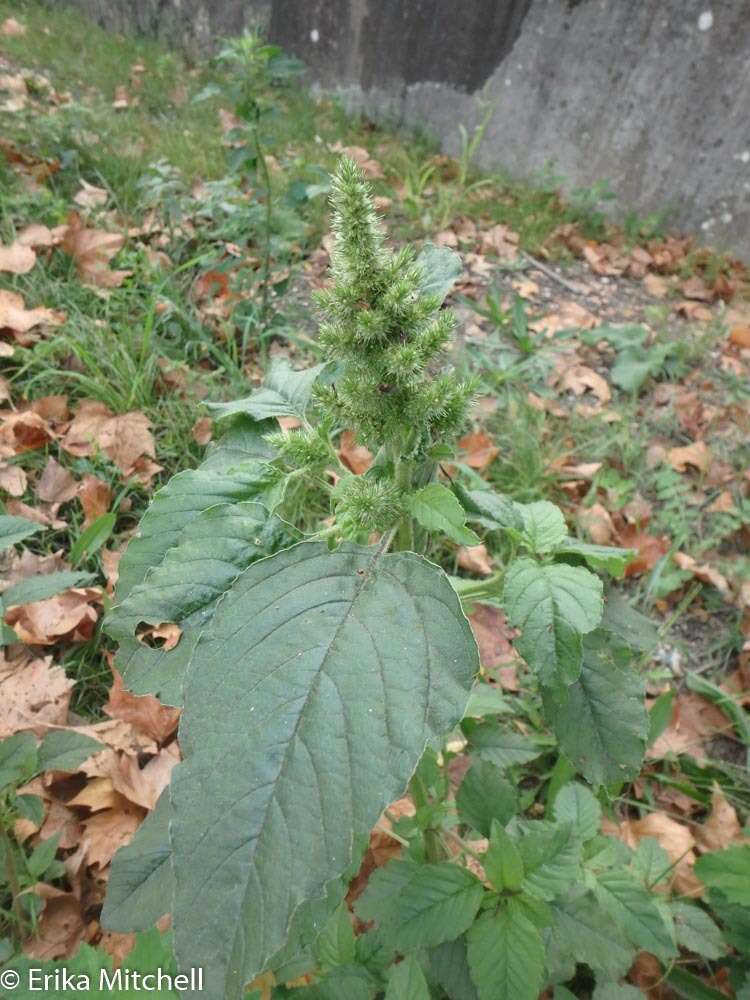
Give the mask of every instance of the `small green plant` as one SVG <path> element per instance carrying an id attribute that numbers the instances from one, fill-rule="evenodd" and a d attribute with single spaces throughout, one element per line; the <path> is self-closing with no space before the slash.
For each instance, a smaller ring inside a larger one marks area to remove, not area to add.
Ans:
<path id="1" fill-rule="evenodd" d="M 182 707 L 180 741 L 184 757 L 157 808 L 115 860 L 102 920 L 112 930 L 141 930 L 171 910 L 178 966 L 203 966 L 208 997 L 229 1000 L 266 969 L 281 983 L 314 969 L 326 996 L 371 997 L 411 976 L 420 990 L 426 948 L 444 967 L 468 961 L 464 993 L 442 987 L 447 996 L 531 1000 L 544 980 L 567 975 L 572 960 L 562 943 L 557 966 L 544 957 L 551 902 L 568 897 L 597 924 L 599 905 L 615 919 L 624 895 L 648 910 L 649 943 L 628 930 L 630 944 L 671 953 L 670 922 L 610 845 L 600 861 L 594 796 L 583 789 L 567 791 L 549 821 L 530 822 L 517 815 L 515 790 L 503 772 L 540 754 L 532 741 L 509 725 L 493 689 L 477 681 L 479 655 L 459 598 L 499 602 L 521 634 L 516 647 L 536 673 L 547 718 L 572 766 L 595 786 L 620 784 L 638 772 L 648 729 L 641 682 L 628 663 L 640 647 L 648 624 L 620 602 L 606 601 L 600 573 L 621 573 L 630 553 L 569 538 L 562 513 L 548 501 L 520 504 L 492 491 L 439 480 L 441 462 L 452 460 L 473 389 L 446 364 L 454 318 L 440 307 L 461 268 L 453 252 L 428 245 L 421 254 L 386 249 L 366 183 L 352 161 L 343 160 L 333 182 L 333 286 L 320 294 L 322 364 L 302 372 L 277 362 L 261 388 L 243 400 L 210 406 L 222 434 L 198 468 L 180 473 L 157 493 L 123 559 L 108 631 L 120 643 L 117 665 L 129 689 Z M 362 897 L 360 916 L 379 925 L 355 941 L 341 902 L 380 814 L 409 787 L 417 816 L 394 831 L 405 848 L 404 859 L 385 869 Z M 452 582 L 426 555 L 452 544 L 473 545 L 488 531 L 504 533 L 511 556 L 501 572 L 483 582 Z M 445 741 L 451 733 L 474 748 L 477 767 L 453 812 L 448 796 Z M 356 476 L 339 462 L 334 442 L 348 429 L 375 454 L 370 469 Z M 146 645 L 137 638 L 144 622 L 177 624 L 181 641 L 170 650 Z M 327 517 L 311 525 L 296 494 L 299 483 L 325 500 Z M 627 948 L 606 969 L 611 978 L 625 971 Z M 296 417 L 299 428 L 280 434 L 277 417 Z M 476 854 L 489 885 L 463 864 Z M 610 888 L 598 889 L 599 870 L 614 871 Z M 470 842 L 477 833 L 489 837 L 489 848 Z"/>

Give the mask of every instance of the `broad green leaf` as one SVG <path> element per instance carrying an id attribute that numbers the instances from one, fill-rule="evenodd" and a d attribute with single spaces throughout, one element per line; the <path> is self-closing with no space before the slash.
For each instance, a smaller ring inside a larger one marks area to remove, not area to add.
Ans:
<path id="1" fill-rule="evenodd" d="M 220 426 L 223 432 L 220 437 L 207 446 L 206 456 L 200 466 L 202 470 L 210 469 L 226 471 L 250 459 L 271 460 L 274 456 L 274 450 L 265 439 L 266 435 L 279 430 L 277 419 L 257 420 L 246 414 L 237 414 L 222 421 Z"/>
<path id="2" fill-rule="evenodd" d="M 325 884 L 348 868 L 354 838 L 369 831 L 386 805 L 401 796 L 427 744 L 438 745 L 462 715 L 478 664 L 476 644 L 446 575 L 421 557 L 346 544 L 331 553 L 325 543 L 303 543 L 253 564 L 240 575 L 218 606 L 210 626 L 201 634 L 187 672 L 180 739 L 184 760 L 172 774 L 170 835 L 176 884 L 173 915 L 178 962 L 204 967 L 209 1000 L 233 1000 L 284 944 L 291 915 L 303 901 L 322 895 Z"/>
<path id="3" fill-rule="evenodd" d="M 58 848 L 61 834 L 58 832 L 53 836 L 45 840 L 40 842 L 26 859 L 26 865 L 27 871 L 33 881 L 40 880 L 55 858 Z"/>
<path id="4" fill-rule="evenodd" d="M 404 952 L 423 947 L 432 947 L 458 936 L 468 929 L 478 910 L 484 894 L 483 886 L 475 876 L 466 869 L 450 863 L 424 864 L 398 860 L 378 869 L 371 877 L 368 887 L 355 903 L 355 911 L 362 920 L 376 920 L 382 927 L 386 935 Z"/>
<path id="5" fill-rule="evenodd" d="M 499 687 L 486 683 L 480 679 L 473 688 L 466 708 L 465 717 L 470 718 L 480 718 L 484 716 L 511 714 L 513 710 Z"/>
<path id="6" fill-rule="evenodd" d="M 420 965 L 413 956 L 408 956 L 391 969 L 388 979 L 388 983 L 384 1000 L 430 1000 L 429 989 Z"/>
<path id="7" fill-rule="evenodd" d="M 581 842 L 572 823 L 552 823 L 540 821 L 517 821 L 514 833 L 522 860 L 525 874 L 523 889 L 526 894 L 546 900 L 552 900 L 581 878 Z"/>
<path id="8" fill-rule="evenodd" d="M 523 522 L 517 505 L 509 497 L 486 490 L 466 490 L 459 483 L 453 482 L 452 488 L 467 514 L 467 519 L 473 523 L 478 523 L 491 530 L 512 528 L 517 531 L 523 530 Z"/>
<path id="9" fill-rule="evenodd" d="M 544 970 L 544 950 L 539 930 L 524 916 L 505 908 L 495 913 L 487 912 L 476 921 L 467 933 L 468 959 L 472 979 L 477 989 L 479 1000 L 537 1000 L 543 984 Z"/>
<path id="10" fill-rule="evenodd" d="M 541 554 L 553 551 L 565 539 L 567 532 L 565 520 L 561 510 L 555 505 L 548 501 L 543 500 L 527 504 L 516 503 L 516 507 L 520 514 L 523 525 L 523 533 L 526 544 L 534 553 Z"/>
<path id="11" fill-rule="evenodd" d="M 353 964 L 356 958 L 356 941 L 348 908 L 345 903 L 341 903 L 328 920 L 317 941 L 317 952 L 321 968 L 326 971 L 337 966 Z"/>
<path id="12" fill-rule="evenodd" d="M 328 363 L 297 371 L 293 370 L 286 359 L 274 359 L 261 388 L 245 398 L 227 403 L 205 403 L 206 407 L 217 421 L 239 414 L 245 414 L 257 420 L 286 416 L 294 416 L 304 420 L 315 382 L 327 367 Z"/>
<path id="13" fill-rule="evenodd" d="M 552 724 L 562 749 L 588 781 L 595 785 L 625 781 L 638 773 L 645 752 L 648 723 L 644 703 L 644 684 L 636 673 L 613 656 L 605 633 L 596 632 L 584 643 L 584 659 L 580 678 L 569 688 L 567 701 L 561 705 L 545 691 L 544 696 L 545 714 Z"/>
<path id="14" fill-rule="evenodd" d="M 448 488 L 437 483 L 432 483 L 419 490 L 409 498 L 409 509 L 412 515 L 422 526 L 431 531 L 439 531 L 460 544 L 469 545 L 479 544 L 480 538 L 470 529 L 465 526 L 466 513 L 453 492 Z"/>
<path id="15" fill-rule="evenodd" d="M 304 989 L 305 1000 L 374 1000 L 378 990 L 377 980 L 365 969 L 360 966 L 337 967 L 319 981 Z M 300 990 L 289 990 L 287 994 L 286 990 L 280 995 L 296 1000 L 295 994 Z M 277 987 L 273 995 L 275 999 L 279 991 Z"/>
<path id="16" fill-rule="evenodd" d="M 494 763 L 497 767 L 504 769 L 515 764 L 523 764 L 535 759 L 542 753 L 542 747 L 530 737 L 522 733 L 510 730 L 494 722 L 475 723 L 467 719 L 463 725 L 466 735 L 479 758 Z"/>
<path id="17" fill-rule="evenodd" d="M 70 560 L 73 565 L 94 554 L 107 542 L 115 528 L 117 518 L 117 514 L 113 512 L 107 512 L 94 520 L 78 537 L 70 549 Z"/>
<path id="18" fill-rule="evenodd" d="M 640 840 L 632 857 L 633 869 L 646 887 L 652 888 L 672 874 L 672 866 L 668 855 L 664 849 L 654 837 L 645 837 Z"/>
<path id="19" fill-rule="evenodd" d="M 257 560 L 273 553 L 292 537 L 277 518 L 271 517 L 262 505 L 251 501 L 231 504 L 217 504 L 203 511 L 191 520 L 176 543 L 166 553 L 161 563 L 150 570 L 142 583 L 136 585 L 122 602 L 113 609 L 105 623 L 108 633 L 119 642 L 116 664 L 128 688 L 138 694 L 156 694 L 164 704 L 180 705 L 184 673 L 201 632 L 210 621 L 218 603 L 244 569 Z M 155 625 L 168 622 L 178 625 L 182 633 L 176 646 L 169 650 L 148 646 L 137 638 L 137 628 L 143 623 Z"/>
<path id="20" fill-rule="evenodd" d="M 626 935 L 635 946 L 650 952 L 667 961 L 677 954 L 672 931 L 651 894 L 628 871 L 614 869 L 599 873 L 594 880 L 594 892 L 599 903 L 623 929 Z"/>
<path id="21" fill-rule="evenodd" d="M 144 930 L 156 923 L 162 915 L 170 909 L 173 887 L 168 826 L 170 813 L 169 806 L 169 793 L 166 789 L 160 796 L 155 808 L 142 823 L 130 843 L 118 850 L 113 860 L 100 922 L 105 929 L 123 933 Z"/>
<path id="22" fill-rule="evenodd" d="M 601 822 L 602 812 L 601 806 L 589 789 L 579 783 L 574 782 L 563 786 L 558 793 L 554 801 L 553 812 L 555 818 L 559 821 L 572 823 L 573 827 L 582 840 L 587 841 L 598 834 Z"/>
<path id="23" fill-rule="evenodd" d="M 727 947 L 722 932 L 706 911 L 696 904 L 677 900 L 669 903 L 674 922 L 677 945 L 711 960 L 716 960 L 726 955 Z"/>
<path id="24" fill-rule="evenodd" d="M 576 963 L 586 964 L 593 970 L 613 979 L 624 975 L 631 966 L 636 950 L 627 940 L 618 926 L 590 895 L 586 895 L 571 899 L 557 900 L 551 904 L 553 922 L 548 939 L 548 961 L 553 965 L 572 958 Z"/>
<path id="25" fill-rule="evenodd" d="M 601 624 L 601 628 L 611 633 L 622 641 L 629 648 L 642 652 L 651 652 L 656 646 L 658 642 L 658 631 L 653 621 L 631 607 L 626 598 L 621 595 L 619 591 L 611 589 L 606 593 L 604 613 Z"/>
<path id="26" fill-rule="evenodd" d="M 516 813 L 518 808 L 517 792 L 514 785 L 505 779 L 500 768 L 489 760 L 474 759 L 456 794 L 456 804 L 460 819 L 472 827 L 484 836 L 489 836 L 492 820 L 495 819 L 505 826 Z"/>
<path id="27" fill-rule="evenodd" d="M 94 754 L 106 748 L 99 740 L 82 733 L 78 733 L 73 730 L 52 730 L 46 734 L 38 749 L 38 768 L 39 772 L 48 771 L 75 771 L 80 765 Z"/>
<path id="28" fill-rule="evenodd" d="M 200 467 L 177 474 L 163 487 L 155 493 L 152 502 L 141 520 L 137 534 L 131 539 L 119 564 L 119 576 L 115 592 L 116 602 L 122 603 L 134 587 L 143 581 L 149 569 L 161 563 L 168 550 L 178 542 L 185 527 L 202 512 L 218 504 L 259 499 L 268 484 L 270 467 L 264 461 L 249 460 L 228 472 L 220 469 Z"/>
<path id="29" fill-rule="evenodd" d="M 648 348 L 639 345 L 635 345 L 624 349 L 619 352 L 611 372 L 611 379 L 613 383 L 628 392 L 638 392 L 648 378 L 659 373 L 663 367 L 670 350 L 669 345 L 658 345 Z"/>
<path id="30" fill-rule="evenodd" d="M 750 845 L 744 844 L 730 847 L 720 851 L 702 855 L 695 864 L 695 872 L 699 879 L 711 888 L 720 890 L 728 902 L 750 906 Z"/>
<path id="31" fill-rule="evenodd" d="M 673 965 L 665 974 L 666 985 L 676 991 L 678 996 L 687 1000 L 725 1000 L 726 994 L 708 985 L 705 979 L 700 978 L 678 965 Z M 750 1000 L 747 988 L 739 990 L 736 994 L 736 1000 Z"/>
<path id="32" fill-rule="evenodd" d="M 478 1000 L 476 989 L 471 979 L 467 956 L 467 947 L 465 935 L 461 935 L 453 941 L 444 943 L 437 947 L 429 950 L 428 955 L 430 971 L 438 983 L 452 1000 Z"/>
<path id="33" fill-rule="evenodd" d="M 496 819 L 492 821 L 488 848 L 482 857 L 482 864 L 488 879 L 494 888 L 500 891 L 509 890 L 514 892 L 520 890 L 524 876 L 524 864 L 520 853 L 516 845 L 504 828 Z"/>
<path id="34" fill-rule="evenodd" d="M 60 571 L 46 574 L 38 574 L 26 578 L 13 585 L 3 592 L 2 599 L 5 607 L 44 600 L 72 587 L 85 586 L 94 579 L 90 574 L 72 571 Z"/>
<path id="35" fill-rule="evenodd" d="M 582 635 L 593 630 L 601 619 L 603 608 L 601 581 L 586 569 L 562 564 L 540 564 L 529 558 L 522 558 L 512 563 L 507 572 L 504 587 L 504 604 L 510 623 L 522 629 L 521 637 L 515 642 L 517 650 L 538 673 L 542 684 L 558 690 L 575 682 L 581 672 L 582 652 Z"/>
<path id="36" fill-rule="evenodd" d="M 636 987 L 629 984 L 622 984 L 609 982 L 601 983 L 597 983 L 592 996 L 592 1000 L 643 1000 L 644 995 L 641 990 Z"/>
<path id="37" fill-rule="evenodd" d="M 447 247 L 426 243 L 416 261 L 417 266 L 421 268 L 423 276 L 420 288 L 421 294 L 425 296 L 436 296 L 442 304 L 463 271 L 463 265 L 459 254 Z"/>
<path id="38" fill-rule="evenodd" d="M 36 827 L 41 827 L 43 823 L 45 814 L 44 801 L 40 796 L 29 794 L 21 794 L 15 796 L 15 806 L 20 817 L 30 820 Z"/>
<path id="39" fill-rule="evenodd" d="M 634 550 L 587 543 L 574 538 L 566 537 L 556 548 L 556 553 L 560 555 L 577 555 L 584 559 L 593 569 L 605 572 L 617 578 L 621 577 L 635 554 Z"/>
<path id="40" fill-rule="evenodd" d="M 37 742 L 35 736 L 29 732 L 19 732 L 0 742 L 0 791 L 11 785 L 23 784 L 34 774 L 37 768 Z"/>
<path id="41" fill-rule="evenodd" d="M 719 919 L 723 927 L 723 934 L 727 943 L 739 951 L 747 953 L 750 946 L 750 907 L 739 903 L 730 903 L 722 892 L 714 888 L 709 891 L 708 900 L 712 911 Z"/>
<path id="42" fill-rule="evenodd" d="M 25 518 L 21 517 L 0 514 L 0 550 L 7 548 L 21 541 L 28 536 L 35 534 L 42 530 L 42 526 Z"/>

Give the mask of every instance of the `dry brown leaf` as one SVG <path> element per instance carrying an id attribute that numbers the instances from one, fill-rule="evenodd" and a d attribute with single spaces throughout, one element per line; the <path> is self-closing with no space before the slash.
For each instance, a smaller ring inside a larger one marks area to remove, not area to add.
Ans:
<path id="1" fill-rule="evenodd" d="M 62 448 L 77 457 L 90 457 L 97 453 L 100 432 L 112 417 L 112 413 L 106 405 L 95 400 L 85 399 L 78 404 L 73 420 L 60 441 Z"/>
<path id="2" fill-rule="evenodd" d="M 601 503 L 595 503 L 590 507 L 580 509 L 577 514 L 577 521 L 594 543 L 600 545 L 606 545 L 610 544 L 614 535 L 614 525 L 608 510 Z"/>
<path id="3" fill-rule="evenodd" d="M 703 440 L 699 440 L 687 446 L 669 449 L 666 454 L 667 461 L 679 472 L 687 472 L 691 467 L 705 474 L 708 470 L 711 462 L 711 451 Z"/>
<path id="4" fill-rule="evenodd" d="M 736 811 L 726 798 L 722 790 L 718 784 L 714 783 L 711 804 L 711 811 L 705 822 L 697 827 L 696 836 L 699 844 L 705 851 L 710 852 L 721 850 L 733 844 L 747 842 L 747 838 L 743 835 L 741 826 Z"/>
<path id="5" fill-rule="evenodd" d="M 12 17 L 8 17 L 0 25 L 0 35 L 7 38 L 20 37 L 26 34 L 27 29 L 26 25 L 22 24 Z"/>
<path id="6" fill-rule="evenodd" d="M 36 255 L 33 249 L 17 241 L 9 246 L 0 245 L 0 271 L 20 275 L 25 274 L 32 270 L 36 261 Z"/>
<path id="7" fill-rule="evenodd" d="M 41 737 L 45 735 L 50 725 L 59 726 L 67 724 L 70 699 L 74 683 L 66 674 L 62 667 L 53 665 L 51 656 L 33 660 L 21 666 L 0 666 L 0 701 L 2 708 L 0 715 L 0 740 L 22 730 L 31 730 Z"/>
<path id="8" fill-rule="evenodd" d="M 144 413 L 137 411 L 133 411 L 120 416 L 111 417 L 100 429 L 98 439 L 102 451 L 111 459 L 126 476 L 136 471 L 138 460 L 144 456 L 154 458 L 155 448 L 153 437 L 150 431 L 151 423 Z"/>
<path id="9" fill-rule="evenodd" d="M 717 570 L 706 563 L 698 564 L 696 560 L 686 553 L 676 552 L 673 556 L 674 561 L 681 570 L 692 573 L 695 578 L 713 586 L 727 599 L 731 596 L 730 586 L 726 578 Z"/>
<path id="10" fill-rule="evenodd" d="M 509 625 L 503 611 L 493 606 L 478 604 L 474 609 L 469 618 L 479 649 L 481 663 L 484 668 L 491 669 L 509 664 L 516 658 L 510 639 L 517 634 Z"/>
<path id="11" fill-rule="evenodd" d="M 76 495 L 78 484 L 70 472 L 57 462 L 54 458 L 50 456 L 37 484 L 36 493 L 39 500 L 52 503 L 62 503 L 70 500 Z"/>
<path id="12" fill-rule="evenodd" d="M 619 825 L 617 835 L 629 846 L 634 849 L 643 838 L 655 838 L 668 856 L 673 868 L 667 875 L 669 883 L 679 895 L 696 896 L 702 895 L 702 885 L 693 872 L 693 866 L 696 859 L 694 838 L 689 827 L 684 823 L 680 823 L 663 812 L 655 811 L 638 820 L 628 820 Z"/>
<path id="13" fill-rule="evenodd" d="M 92 777 L 75 796 L 66 803 L 69 806 L 87 807 L 91 812 L 114 808 L 117 804 L 118 798 L 111 777 Z"/>
<path id="14" fill-rule="evenodd" d="M 109 774 L 115 790 L 129 801 L 150 811 L 154 808 L 159 797 L 169 783 L 171 771 L 178 762 L 177 757 L 168 750 L 162 750 L 159 754 L 147 762 L 144 767 L 140 767 L 138 758 L 122 754 L 118 759 L 117 764 Z"/>
<path id="15" fill-rule="evenodd" d="M 107 582 L 107 592 L 111 594 L 119 578 L 119 563 L 123 554 L 123 550 L 117 551 L 106 549 L 101 550 L 100 555 L 102 566 Z"/>
<path id="16" fill-rule="evenodd" d="M 130 802 L 123 796 L 117 795 L 115 807 L 97 812 L 81 822 L 89 842 L 88 860 L 91 865 L 103 870 L 109 863 L 118 849 L 130 842 L 145 816 L 146 811 Z"/>
<path id="17" fill-rule="evenodd" d="M 686 299 L 708 302 L 712 301 L 714 297 L 714 293 L 699 276 L 693 275 L 681 284 L 682 293 Z"/>
<path id="18" fill-rule="evenodd" d="M 486 254 L 493 254 L 502 260 L 512 261 L 516 259 L 518 253 L 519 235 L 504 224 L 497 224 L 482 234 L 481 253 Z"/>
<path id="19" fill-rule="evenodd" d="M 660 759 L 670 753 L 675 755 L 687 753 L 700 763 L 706 760 L 705 743 L 712 738 L 731 729 L 731 724 L 718 707 L 695 692 L 679 692 L 673 703 L 672 714 L 669 725 L 647 750 L 647 756 L 652 759 Z"/>
<path id="20" fill-rule="evenodd" d="M 71 213 L 67 232 L 61 246 L 74 260 L 79 278 L 83 283 L 96 287 L 105 288 L 120 286 L 130 272 L 109 269 L 109 263 L 124 245 L 125 237 L 121 234 L 94 229 L 86 228 L 77 213 Z"/>
<path id="21" fill-rule="evenodd" d="M 105 205 L 109 197 L 108 193 L 105 189 L 90 184 L 81 177 L 81 188 L 74 197 L 74 202 L 81 207 L 91 209 Z"/>
<path id="22" fill-rule="evenodd" d="M 101 590 L 97 588 L 72 589 L 48 599 L 23 605 L 9 610 L 5 621 L 11 626 L 22 641 L 30 645 L 52 645 L 61 641 L 76 642 L 85 641 L 91 638 L 99 614 L 93 604 L 101 599 Z"/>
<path id="23" fill-rule="evenodd" d="M 730 342 L 737 347 L 742 348 L 750 348 L 750 326 L 735 326 L 730 329 L 729 338 Z"/>
<path id="24" fill-rule="evenodd" d="M 484 469 L 492 462 L 499 453 L 499 449 L 488 435 L 483 432 L 475 432 L 465 436 L 458 442 L 460 447 L 467 453 L 465 459 L 466 464 L 472 468 L 479 469 Z"/>
<path id="25" fill-rule="evenodd" d="M 366 177 L 371 180 L 383 178 L 384 174 L 379 163 L 371 157 L 369 152 L 365 148 L 357 146 L 343 146 L 339 141 L 331 147 L 336 151 L 348 157 L 356 162 Z"/>
<path id="26" fill-rule="evenodd" d="M 353 473 L 360 475 L 369 469 L 373 461 L 373 455 L 365 446 L 357 444 L 353 431 L 345 430 L 341 435 L 338 454 L 341 460 Z"/>
<path id="27" fill-rule="evenodd" d="M 457 553 L 457 560 L 459 567 L 469 572 L 484 576 L 490 576 L 493 572 L 492 560 L 484 544 L 478 544 L 473 546 L 459 546 Z"/>
<path id="28" fill-rule="evenodd" d="M 0 490 L 4 491 L 13 497 L 20 497 L 25 493 L 27 486 L 27 476 L 24 470 L 19 466 L 0 463 Z"/>
<path id="29" fill-rule="evenodd" d="M 641 527 L 640 523 L 625 523 L 617 527 L 616 539 L 619 545 L 625 548 L 635 549 L 636 554 L 625 569 L 625 576 L 629 577 L 641 575 L 654 567 L 658 561 L 666 555 L 671 546 L 668 536 L 653 536 L 649 534 Z"/>
<path id="30" fill-rule="evenodd" d="M 124 721 L 160 744 L 165 742 L 176 730 L 180 714 L 179 709 L 163 705 L 152 695 L 139 696 L 135 695 L 125 689 L 120 674 L 112 666 L 113 682 L 107 703 L 103 707 L 104 712 L 112 718 Z"/>
<path id="31" fill-rule="evenodd" d="M 84 513 L 84 528 L 98 518 L 109 511 L 113 496 L 112 490 L 107 483 L 93 475 L 87 473 L 78 485 L 77 490 L 77 496 Z"/>
<path id="32" fill-rule="evenodd" d="M 85 936 L 85 929 L 80 903 L 73 893 L 66 893 L 47 900 L 37 926 L 35 935 L 24 943 L 23 950 L 26 955 L 41 961 L 72 956 Z"/>
<path id="33" fill-rule="evenodd" d="M 643 280 L 643 284 L 646 291 L 653 297 L 661 299 L 665 297 L 669 291 L 669 285 L 665 278 L 659 276 L 652 273 L 647 273 Z"/>
<path id="34" fill-rule="evenodd" d="M 600 404 L 609 402 L 611 398 L 611 391 L 606 379 L 590 368 L 581 364 L 575 364 L 565 370 L 562 374 L 560 381 L 561 388 L 567 391 L 572 391 L 576 396 L 580 396 L 590 391 L 596 396 Z"/>
<path id="35" fill-rule="evenodd" d="M 194 441 L 201 446 L 205 446 L 211 441 L 213 433 L 213 420 L 209 417 L 205 416 L 198 419 L 193 426 L 191 430 L 191 435 Z"/>
<path id="36" fill-rule="evenodd" d="M 0 455 L 20 454 L 27 451 L 40 449 L 45 446 L 52 436 L 48 423 L 40 416 L 32 411 L 26 411 L 18 413 L 3 414 L 0 426 Z"/>
<path id="37" fill-rule="evenodd" d="M 591 329 L 597 326 L 600 321 L 588 310 L 574 301 L 565 301 L 560 304 L 559 310 L 529 324 L 530 329 L 550 337 L 559 332 L 572 329 Z"/>

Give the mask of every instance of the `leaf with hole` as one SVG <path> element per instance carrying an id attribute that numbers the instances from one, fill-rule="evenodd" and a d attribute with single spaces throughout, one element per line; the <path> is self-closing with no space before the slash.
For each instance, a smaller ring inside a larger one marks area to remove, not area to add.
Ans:
<path id="1" fill-rule="evenodd" d="M 175 545 L 168 549 L 161 563 L 151 568 L 142 582 L 133 587 L 125 599 L 112 610 L 105 622 L 109 634 L 120 643 L 115 663 L 128 688 L 138 694 L 156 694 L 164 704 L 180 705 L 184 673 L 201 632 L 210 621 L 218 603 L 244 569 L 257 560 L 271 554 L 293 540 L 292 529 L 286 527 L 260 504 L 250 501 L 231 504 L 216 504 L 197 514 L 185 527 Z M 148 646 L 137 637 L 138 629 L 143 624 L 174 623 L 182 632 L 176 646 L 168 649 Z"/>

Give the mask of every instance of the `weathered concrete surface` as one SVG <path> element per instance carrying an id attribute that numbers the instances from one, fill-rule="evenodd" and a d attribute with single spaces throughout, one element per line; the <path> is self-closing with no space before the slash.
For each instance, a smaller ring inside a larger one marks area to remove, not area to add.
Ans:
<path id="1" fill-rule="evenodd" d="M 457 148 L 459 122 L 471 128 L 480 115 L 480 101 L 495 102 L 495 111 L 477 159 L 484 168 L 501 168 L 522 179 L 550 170 L 572 189 L 607 180 L 624 206 L 645 214 L 672 206 L 676 224 L 705 236 L 710 242 L 750 255 L 750 0 L 357 0 L 71 0 L 97 14 L 102 22 L 185 39 L 202 48 L 217 37 L 238 32 L 246 21 L 269 13 L 271 38 L 308 63 L 313 79 L 325 88 L 339 90 L 348 104 L 403 122 L 428 124 L 450 151 Z"/>
<path id="2" fill-rule="evenodd" d="M 85 14 L 110 30 L 131 32 L 160 37 L 195 54 L 208 52 L 215 48 L 218 39 L 241 34 L 247 25 L 256 23 L 267 24 L 271 0 L 66 0 L 70 4 L 83 10 Z M 44 0 L 52 5 L 60 0 Z"/>
<path id="3" fill-rule="evenodd" d="M 274 0 L 271 21 L 272 36 L 304 60 L 324 86 L 337 87 L 350 105 L 409 123 L 428 123 L 451 152 L 457 148 L 459 121 L 470 127 L 479 118 L 479 99 L 497 103 L 477 160 L 486 168 L 501 168 L 522 179 L 551 168 L 572 189 L 608 180 L 624 206 L 644 214 L 673 206 L 675 223 L 717 244 L 750 255 L 750 2 L 744 0 L 490 0 L 281 0 Z"/>

